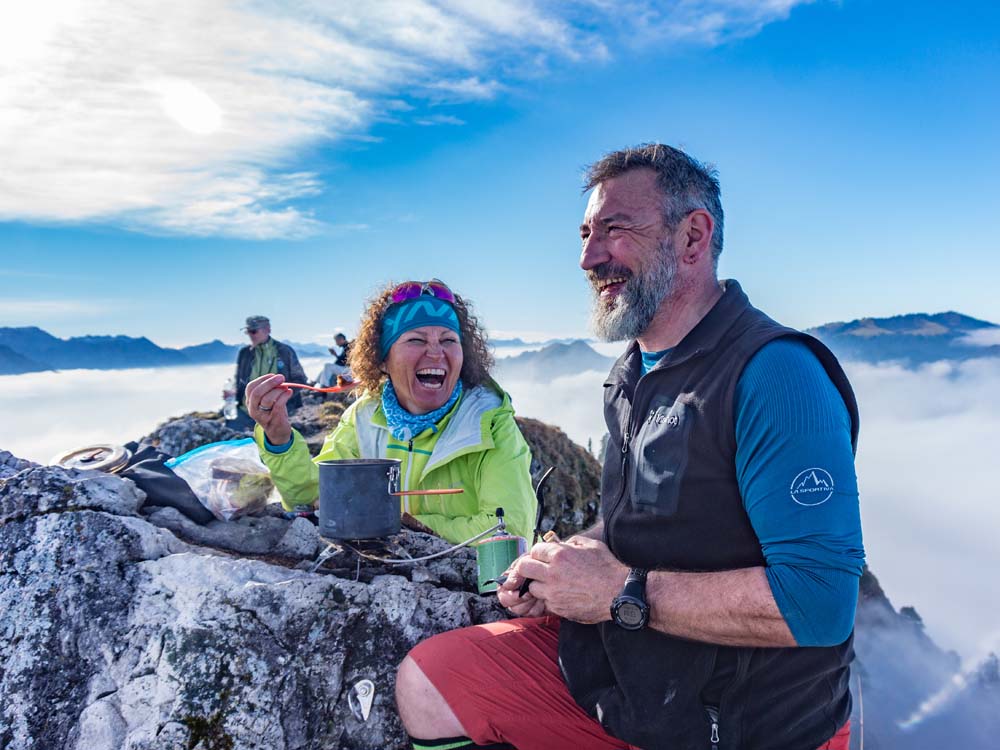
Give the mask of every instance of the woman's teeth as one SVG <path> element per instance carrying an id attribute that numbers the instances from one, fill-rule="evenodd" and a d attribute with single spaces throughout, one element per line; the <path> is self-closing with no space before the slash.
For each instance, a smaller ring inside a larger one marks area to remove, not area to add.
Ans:
<path id="1" fill-rule="evenodd" d="M 416 376 L 421 385 L 430 389 L 439 389 L 443 386 L 446 374 L 445 369 L 433 368 L 424 368 L 416 372 Z"/>

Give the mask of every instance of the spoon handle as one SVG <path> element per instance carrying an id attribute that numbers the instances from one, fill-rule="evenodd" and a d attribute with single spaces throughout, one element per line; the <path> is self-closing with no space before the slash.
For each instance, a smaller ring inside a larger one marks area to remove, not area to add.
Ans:
<path id="1" fill-rule="evenodd" d="M 326 387 L 317 387 L 304 384 L 286 382 L 281 385 L 291 388 L 295 388 L 325 393 L 334 393 L 343 392 L 354 388 L 359 384 L 355 383 L 346 384 L 342 386 Z"/>
<path id="2" fill-rule="evenodd" d="M 463 493 L 465 489 L 459 488 L 454 488 L 450 489 L 439 489 L 417 490 L 407 490 L 391 493 L 389 494 L 393 496 L 430 495 L 446 495 Z"/>

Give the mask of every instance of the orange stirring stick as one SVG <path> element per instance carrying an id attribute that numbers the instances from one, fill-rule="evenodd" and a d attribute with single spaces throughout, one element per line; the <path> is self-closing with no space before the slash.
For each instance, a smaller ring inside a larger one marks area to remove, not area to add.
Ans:
<path id="1" fill-rule="evenodd" d="M 406 490 L 397 492 L 389 493 L 392 496 L 428 495 L 446 495 L 463 493 L 465 491 L 461 488 L 453 488 L 449 489 L 439 489 L 417 490 Z"/>
<path id="2" fill-rule="evenodd" d="M 324 393 L 337 393 L 347 391 L 356 387 L 360 383 L 352 382 L 341 386 L 327 387 L 318 387 L 296 383 L 285 382 L 282 385 L 289 388 L 295 388 Z"/>

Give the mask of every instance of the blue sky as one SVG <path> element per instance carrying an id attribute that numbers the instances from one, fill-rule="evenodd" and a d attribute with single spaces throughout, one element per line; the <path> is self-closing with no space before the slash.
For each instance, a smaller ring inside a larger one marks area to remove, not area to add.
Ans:
<path id="1" fill-rule="evenodd" d="M 0 13 L 0 325 L 38 325 L 59 336 L 99 333 L 142 335 L 169 346 L 219 339 L 235 342 L 246 314 L 268 314 L 278 337 L 306 341 L 353 329 L 366 297 L 386 280 L 439 276 L 476 303 L 482 320 L 495 336 L 585 336 L 589 298 L 577 263 L 581 168 L 610 149 L 654 139 L 677 145 L 719 168 L 727 221 L 720 275 L 739 279 L 755 303 L 785 323 L 802 327 L 858 317 L 953 309 L 999 323 L 1000 149 L 1000 12 L 995 3 L 752 0 L 514 2 L 499 4 L 458 0 L 175 3 L 50 0 Z"/>

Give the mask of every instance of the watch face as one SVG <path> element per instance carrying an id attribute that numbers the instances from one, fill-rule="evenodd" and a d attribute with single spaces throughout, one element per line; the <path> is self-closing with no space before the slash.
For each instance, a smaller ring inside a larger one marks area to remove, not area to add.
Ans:
<path id="1" fill-rule="evenodd" d="M 630 626 L 635 627 L 642 624 L 643 614 L 642 610 L 637 604 L 630 602 L 622 602 L 617 609 L 616 614 L 619 621 L 626 627 Z"/>

